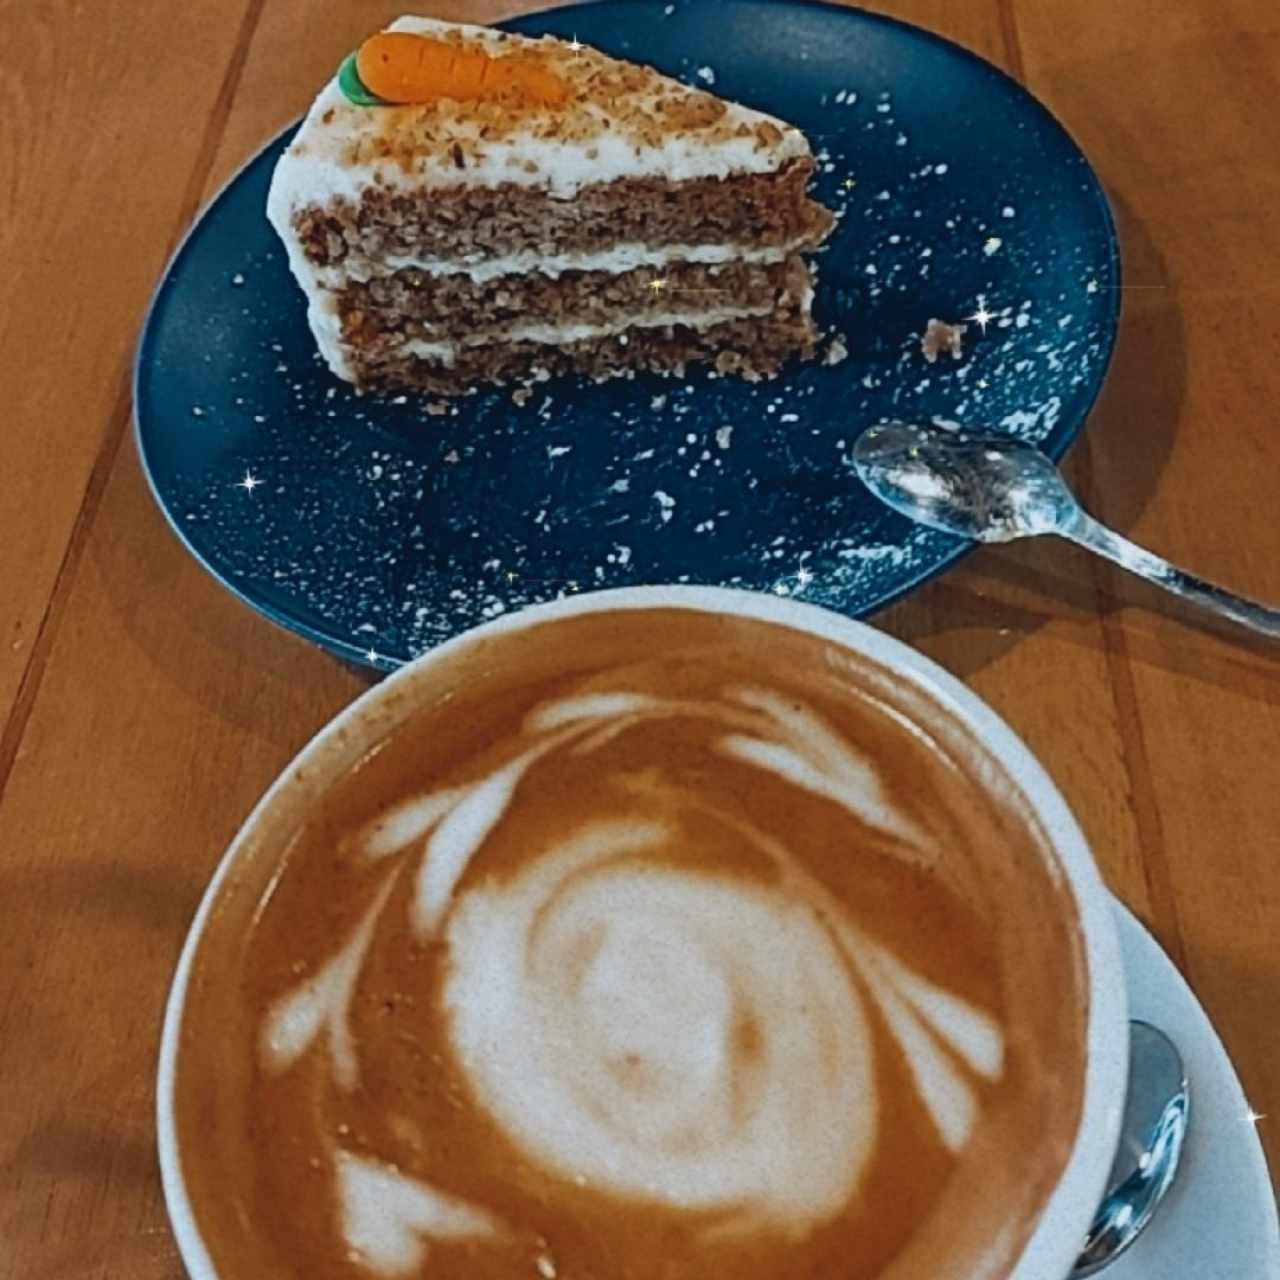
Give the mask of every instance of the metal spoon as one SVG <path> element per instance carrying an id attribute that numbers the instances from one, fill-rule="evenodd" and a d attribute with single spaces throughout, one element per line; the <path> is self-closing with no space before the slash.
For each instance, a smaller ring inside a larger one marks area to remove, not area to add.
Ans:
<path id="1" fill-rule="evenodd" d="M 1244 598 L 1183 571 L 1099 524 L 1081 508 L 1050 459 L 1034 447 L 1006 437 L 962 432 L 937 427 L 894 423 L 871 427 L 854 443 L 853 462 L 861 479 L 874 494 L 896 510 L 930 527 L 984 542 L 1001 542 L 1043 534 L 1056 534 L 1104 556 L 1129 571 L 1256 632 L 1280 639 L 1280 611 Z"/>
<path id="2" fill-rule="evenodd" d="M 1067 1280 L 1078 1280 L 1091 1276 L 1114 1262 L 1149 1224 L 1156 1209 L 1173 1182 L 1178 1169 L 1190 1113 L 1190 1093 L 1182 1062 L 1176 1048 L 1162 1032 L 1143 1021 L 1130 1022 L 1130 1068 L 1121 1137 L 1108 1182 L 1110 1188 L 1099 1208 L 1086 1237 L 1085 1246 Z"/>

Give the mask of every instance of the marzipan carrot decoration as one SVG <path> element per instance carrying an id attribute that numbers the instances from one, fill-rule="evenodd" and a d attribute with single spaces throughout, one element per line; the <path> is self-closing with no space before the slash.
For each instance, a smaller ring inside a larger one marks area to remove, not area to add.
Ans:
<path id="1" fill-rule="evenodd" d="M 534 59 L 516 53 L 496 58 L 478 49 L 461 48 L 456 44 L 403 32 L 383 32 L 366 39 L 354 57 L 354 66 L 345 63 L 339 80 L 348 97 L 357 103 L 424 104 L 443 98 L 459 100 L 514 100 L 537 105 L 559 105 L 568 97 L 568 85 Z M 353 70 L 359 83 L 350 85 Z"/>

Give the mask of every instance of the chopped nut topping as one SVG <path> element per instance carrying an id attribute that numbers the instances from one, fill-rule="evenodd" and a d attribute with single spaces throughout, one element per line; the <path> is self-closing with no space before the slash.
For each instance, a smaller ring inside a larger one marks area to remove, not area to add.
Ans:
<path id="1" fill-rule="evenodd" d="M 593 143 L 608 131 L 618 132 L 641 152 L 680 134 L 696 134 L 699 142 L 711 145 L 755 135 L 757 149 L 776 146 L 787 136 L 783 128 L 767 120 L 753 126 L 734 120 L 725 101 L 703 91 L 674 86 L 651 68 L 616 61 L 584 45 L 574 51 L 566 41 L 548 37 L 521 42 L 521 57 L 568 85 L 568 100 L 555 106 L 512 96 L 461 101 L 445 98 L 415 105 L 369 108 L 346 103 L 328 109 L 322 118 L 325 125 L 360 126 L 359 138 L 340 159 L 352 167 L 387 158 L 409 172 L 417 163 L 464 169 L 475 159 L 478 142 L 495 143 L 522 133 L 588 147 L 588 158 L 597 158 Z M 462 47 L 492 48 L 497 36 L 473 37 L 453 29 L 431 37 Z"/>

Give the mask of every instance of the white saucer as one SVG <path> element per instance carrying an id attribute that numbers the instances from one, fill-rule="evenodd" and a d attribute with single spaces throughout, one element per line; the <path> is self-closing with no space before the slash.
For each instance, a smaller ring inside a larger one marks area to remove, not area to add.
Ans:
<path id="1" fill-rule="evenodd" d="M 1185 1063 L 1191 1092 L 1191 1117 L 1181 1173 L 1152 1224 L 1127 1254 L 1101 1274 L 1110 1280 L 1280 1280 L 1280 1231 L 1276 1202 L 1263 1152 L 1243 1091 L 1218 1036 L 1184 979 L 1143 926 L 1117 901 L 1117 921 L 1128 986 L 1131 1017 L 1148 1021 L 1165 1031 L 1177 1045 Z"/>

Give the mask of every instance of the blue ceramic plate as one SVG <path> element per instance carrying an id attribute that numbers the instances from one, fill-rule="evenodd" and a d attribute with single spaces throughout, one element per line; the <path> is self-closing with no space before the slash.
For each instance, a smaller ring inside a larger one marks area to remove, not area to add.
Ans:
<path id="1" fill-rule="evenodd" d="M 728 584 L 800 595 L 849 614 L 864 614 L 918 585 L 960 555 L 968 543 L 916 527 L 878 504 L 858 483 L 845 459 L 863 428 L 886 418 L 942 420 L 1012 432 L 1062 454 L 1094 401 L 1114 342 L 1120 273 L 1113 224 L 1096 176 L 1065 131 L 1015 82 L 965 50 L 907 25 L 848 9 L 770 0 L 613 0 L 520 18 L 510 29 L 577 38 L 795 122 L 809 137 L 820 160 L 815 196 L 840 214 L 836 230 L 820 256 L 815 314 L 822 329 L 841 335 L 850 355 L 842 363 L 795 365 L 775 382 L 753 385 L 696 374 L 681 382 L 650 377 L 601 385 L 565 380 L 540 386 L 522 407 L 506 393 L 477 394 L 432 417 L 413 399 L 357 395 L 319 362 L 282 249 L 262 213 L 272 169 L 289 135 L 271 142 L 209 206 L 161 281 L 141 341 L 135 384 L 139 449 L 155 495 L 180 539 L 219 580 L 262 614 L 346 658 L 387 669 L 487 617 L 569 591 L 662 581 Z M 982 308 L 993 318 L 969 325 L 962 359 L 925 363 L 919 337 L 931 316 L 954 322 Z"/>

